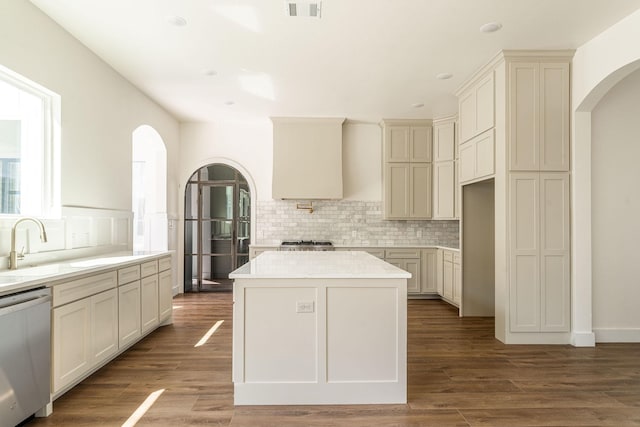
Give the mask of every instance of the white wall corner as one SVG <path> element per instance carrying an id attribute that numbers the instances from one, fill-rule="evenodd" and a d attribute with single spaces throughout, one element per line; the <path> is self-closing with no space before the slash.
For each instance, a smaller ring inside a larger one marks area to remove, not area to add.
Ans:
<path id="1" fill-rule="evenodd" d="M 575 347 L 595 347 L 595 343 L 596 341 L 594 332 L 572 332 L 571 337 L 571 344 Z"/>

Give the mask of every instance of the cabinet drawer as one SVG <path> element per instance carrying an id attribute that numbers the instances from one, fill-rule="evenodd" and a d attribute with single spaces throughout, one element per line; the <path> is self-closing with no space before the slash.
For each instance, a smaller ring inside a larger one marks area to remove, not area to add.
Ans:
<path id="1" fill-rule="evenodd" d="M 138 280 L 140 277 L 140 266 L 138 265 L 124 268 L 118 270 L 118 284 L 119 286 Z"/>
<path id="2" fill-rule="evenodd" d="M 444 250 L 446 251 L 443 251 L 443 257 L 444 261 L 451 262 L 453 262 L 453 256 L 454 256 L 453 252 L 448 251 Z"/>
<path id="3" fill-rule="evenodd" d="M 140 265 L 141 273 L 141 277 L 147 277 L 157 273 L 158 271 L 158 261 L 154 260 L 154 261 L 147 262 Z"/>
<path id="4" fill-rule="evenodd" d="M 387 249 L 385 254 L 385 258 L 394 259 L 400 258 L 411 259 L 420 259 L 420 249 Z"/>
<path id="5" fill-rule="evenodd" d="M 92 276 L 87 277 L 58 285 L 53 285 L 53 306 L 55 307 L 99 293 L 117 286 L 117 271 L 113 271 Z"/>
<path id="6" fill-rule="evenodd" d="M 159 260 L 158 261 L 158 271 L 165 271 L 171 269 L 171 257 L 166 257 Z"/>

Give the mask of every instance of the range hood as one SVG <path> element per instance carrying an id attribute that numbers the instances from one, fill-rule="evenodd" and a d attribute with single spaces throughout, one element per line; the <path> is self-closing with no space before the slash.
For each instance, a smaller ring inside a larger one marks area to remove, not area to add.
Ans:
<path id="1" fill-rule="evenodd" d="M 314 200 L 321 199 L 341 199 L 343 195 L 342 166 L 342 128 L 345 118 L 310 118 L 288 117 L 272 117 L 273 127 L 273 169 L 272 198 L 278 199 Z"/>

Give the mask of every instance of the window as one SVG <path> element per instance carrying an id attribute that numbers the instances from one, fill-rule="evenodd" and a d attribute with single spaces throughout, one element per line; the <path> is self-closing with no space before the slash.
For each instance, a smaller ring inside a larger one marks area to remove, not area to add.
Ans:
<path id="1" fill-rule="evenodd" d="M 44 217 L 58 217 L 60 210 L 59 193 L 59 146 L 60 100 L 59 96 L 31 81 L 5 68 L 0 65 L 0 215 L 7 216 L 28 215 Z"/>

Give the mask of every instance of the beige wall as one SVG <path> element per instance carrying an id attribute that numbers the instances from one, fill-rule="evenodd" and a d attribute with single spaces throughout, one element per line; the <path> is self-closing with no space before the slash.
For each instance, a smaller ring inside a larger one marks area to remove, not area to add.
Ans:
<path id="1" fill-rule="evenodd" d="M 61 199 L 63 205 L 126 210 L 131 210 L 131 180 L 132 132 L 139 126 L 145 124 L 152 126 L 161 136 L 167 148 L 169 193 L 167 198 L 169 214 L 177 214 L 176 195 L 176 175 L 179 155 L 178 122 L 169 114 L 157 105 L 28 1 L 1 1 L 0 9 L 0 64 L 59 94 L 62 102 Z"/>
<path id="2" fill-rule="evenodd" d="M 597 341 L 624 341 L 635 337 L 635 341 L 640 341 L 640 311 L 636 308 L 640 298 L 640 254 L 638 247 L 640 236 L 640 192 L 637 187 L 640 182 L 640 169 L 638 165 L 640 154 L 640 71 L 636 71 L 610 90 L 592 112 L 592 234 L 593 314 L 593 327 Z"/>
<path id="3" fill-rule="evenodd" d="M 211 123 L 182 123 L 180 137 L 182 143 L 180 173 L 180 186 L 183 193 L 186 182 L 192 173 L 200 167 L 213 162 L 227 160 L 229 164 L 239 166 L 246 171 L 247 178 L 256 184 L 256 200 L 272 200 L 273 139 L 271 121 L 247 123 L 221 122 Z M 382 172 L 381 165 L 382 135 L 380 126 L 376 123 L 354 123 L 346 122 L 343 126 L 343 170 L 344 200 L 381 201 Z"/>

